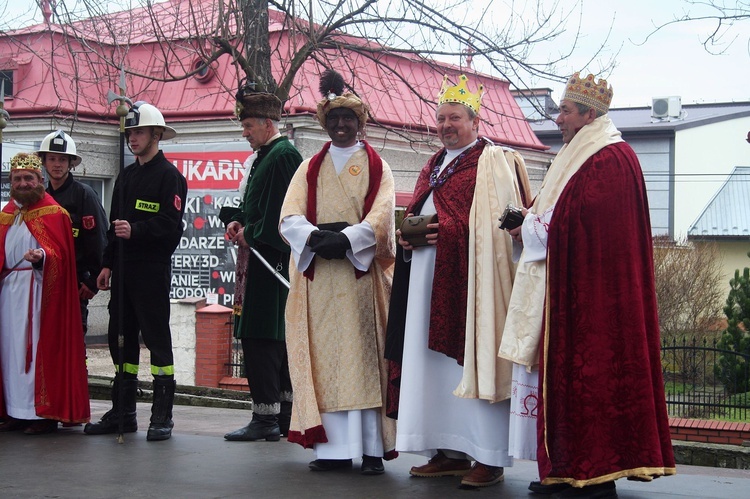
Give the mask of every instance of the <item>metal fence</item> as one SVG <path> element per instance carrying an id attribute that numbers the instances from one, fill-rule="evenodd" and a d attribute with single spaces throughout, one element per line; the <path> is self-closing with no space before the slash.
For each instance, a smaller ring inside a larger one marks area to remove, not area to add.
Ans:
<path id="1" fill-rule="evenodd" d="M 732 420 L 733 421 L 750 421 L 750 355 L 724 350 L 717 347 L 718 339 L 683 339 L 664 340 L 661 348 L 663 373 L 668 412 L 671 417 Z M 239 339 L 233 339 L 231 361 L 227 366 L 228 376 L 240 378 L 245 377 L 242 347 Z M 227 325 L 233 331 L 233 315 Z"/>
<path id="2" fill-rule="evenodd" d="M 748 421 L 750 414 L 750 356 L 737 352 L 724 350 L 717 347 L 718 339 L 683 339 L 664 340 L 662 347 L 662 363 L 668 412 L 671 417 Z"/>
<path id="3" fill-rule="evenodd" d="M 245 378 L 245 370 L 244 366 L 242 345 L 240 340 L 233 337 L 231 347 L 231 358 L 230 363 L 226 365 L 227 369 L 227 375 L 234 378 Z M 231 314 L 227 324 L 231 335 L 233 335 L 234 329 L 234 321 L 235 315 Z"/>

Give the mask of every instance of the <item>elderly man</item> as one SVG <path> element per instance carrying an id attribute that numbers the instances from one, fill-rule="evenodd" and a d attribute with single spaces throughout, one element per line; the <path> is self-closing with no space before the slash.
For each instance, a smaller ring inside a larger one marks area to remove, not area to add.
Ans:
<path id="1" fill-rule="evenodd" d="M 235 324 L 235 337 L 241 340 L 246 374 L 253 401 L 252 419 L 248 425 L 226 434 L 224 438 L 231 441 L 278 441 L 281 435 L 287 435 L 291 413 L 292 391 L 286 350 L 284 313 L 288 291 L 255 255 L 251 255 L 251 247 L 283 276 L 288 277 L 289 247 L 278 234 L 278 222 L 282 203 L 291 179 L 302 160 L 301 155 L 287 137 L 281 135 L 278 128 L 282 110 L 282 102 L 273 94 L 255 91 L 244 85 L 236 95 L 236 115 L 243 127 L 243 135 L 254 150 L 246 162 L 247 170 L 240 185 L 241 203 L 239 208 L 225 208 L 220 215 L 227 225 L 227 237 L 238 246 L 234 304 Z"/>
<path id="2" fill-rule="evenodd" d="M 651 231 L 646 190 L 638 158 L 606 115 L 613 93 L 605 80 L 574 75 L 567 83 L 556 122 L 565 142 L 547 173 L 544 184 L 520 227 L 510 233 L 524 245 L 499 355 L 514 361 L 520 376 L 538 363 L 538 378 L 529 375 L 525 384 L 539 384 L 537 457 L 541 482 L 531 482 L 530 490 L 558 498 L 580 497 L 617 498 L 614 480 L 623 477 L 642 480 L 675 473 L 661 372 L 659 333 L 653 265 Z"/>
<path id="3" fill-rule="evenodd" d="M 512 242 L 493 222 L 508 203 L 521 205 L 529 192 L 526 170 L 520 155 L 478 136 L 480 100 L 483 88 L 474 93 L 468 89 L 466 76 L 462 75 L 457 86 L 449 86 L 446 78 L 438 96 L 437 133 L 444 147 L 434 155 L 420 173 L 412 200 L 407 209 L 408 214 L 437 215 L 437 222 L 426 226 L 436 232 L 426 236 L 428 245 L 416 247 L 400 232 L 388 328 L 387 358 L 392 361 L 391 377 L 394 384 L 389 396 L 389 413 L 398 417 L 396 450 L 417 453 L 431 457 L 428 464 L 411 468 L 411 475 L 419 477 L 462 476 L 461 485 L 467 487 L 485 487 L 503 481 L 503 467 L 512 465 L 508 447 L 510 376 L 511 364 L 496 357 L 515 269 L 511 259 Z"/>
<path id="4" fill-rule="evenodd" d="M 383 353 L 386 319 L 394 254 L 394 185 L 390 169 L 370 145 L 358 138 L 368 120 L 368 107 L 355 95 L 344 92 L 344 80 L 338 73 L 327 71 L 321 76 L 320 89 L 324 97 L 317 105 L 317 118 L 331 139 L 320 152 L 302 164 L 292 180 L 281 214 L 280 231 L 291 247 L 296 270 L 291 274 L 291 291 L 286 313 L 291 376 L 296 395 L 289 440 L 314 449 L 317 458 L 309 464 L 312 471 L 325 471 L 352 466 L 352 458 L 362 458 L 361 474 L 378 475 L 385 471 L 381 459 L 394 457 L 395 424 L 386 417 L 384 408 L 387 373 Z"/>
<path id="5" fill-rule="evenodd" d="M 89 420 L 88 384 L 79 304 L 72 230 L 68 213 L 45 192 L 42 182 L 42 161 L 34 154 L 19 153 L 10 160 L 11 200 L 0 213 L 0 416 L 10 418 L 0 426 L 0 431 L 23 430 L 25 434 L 35 435 L 55 431 L 59 421 L 65 423 L 81 423 Z"/>

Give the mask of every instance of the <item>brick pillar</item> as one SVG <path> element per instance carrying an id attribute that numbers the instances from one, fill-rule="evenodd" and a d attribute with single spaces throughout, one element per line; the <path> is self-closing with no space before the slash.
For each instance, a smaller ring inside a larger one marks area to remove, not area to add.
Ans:
<path id="1" fill-rule="evenodd" d="M 220 381 L 228 374 L 227 365 L 231 362 L 232 332 L 229 325 L 232 309 L 219 305 L 210 305 L 196 310 L 195 372 L 195 386 L 219 387 Z"/>

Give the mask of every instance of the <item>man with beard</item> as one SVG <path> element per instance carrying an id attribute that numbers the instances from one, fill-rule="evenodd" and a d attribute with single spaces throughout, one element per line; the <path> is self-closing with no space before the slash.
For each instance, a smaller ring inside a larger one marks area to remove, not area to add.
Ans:
<path id="1" fill-rule="evenodd" d="M 159 146 L 160 141 L 176 137 L 175 130 L 166 125 L 161 112 L 149 103 L 137 102 L 126 116 L 125 125 L 128 143 L 136 161 L 124 169 L 117 178 L 113 191 L 107 244 L 103 259 L 103 267 L 97 279 L 99 290 L 111 290 L 108 342 L 116 373 L 112 393 L 113 409 L 104 414 L 99 422 L 87 424 L 83 431 L 88 434 L 105 434 L 118 432 L 118 411 L 123 410 L 122 431 L 137 432 L 136 407 L 137 379 L 140 349 L 139 331 L 150 353 L 151 373 L 154 377 L 152 413 L 147 435 L 148 442 L 170 439 L 173 425 L 172 416 L 175 388 L 170 316 L 170 289 L 171 257 L 179 242 L 183 231 L 182 219 L 187 191 L 186 179 L 165 157 Z M 123 372 L 119 372 L 119 352 L 118 337 L 121 333 L 123 337 Z M 118 406 L 119 389 L 123 390 L 123 407 Z"/>
<path id="2" fill-rule="evenodd" d="M 77 154 L 76 145 L 72 138 L 61 130 L 49 134 L 43 139 L 40 149 L 37 153 L 41 159 L 47 174 L 48 182 L 47 191 L 70 215 L 72 224 L 76 258 L 76 269 L 79 286 L 79 297 L 84 336 L 87 331 L 88 303 L 98 291 L 96 280 L 100 272 L 103 249 L 106 244 L 106 215 L 98 197 L 91 187 L 75 179 L 71 170 L 81 163 L 82 158 Z"/>
<path id="3" fill-rule="evenodd" d="M 511 260 L 512 242 L 508 235 L 497 229 L 495 221 L 507 204 L 521 205 L 529 196 L 528 179 L 522 158 L 512 150 L 497 146 L 478 136 L 480 103 L 483 87 L 474 93 L 467 88 L 467 76 L 461 75 L 457 86 L 449 86 L 446 75 L 438 97 L 437 134 L 444 147 L 434 155 L 420 173 L 407 214 L 437 215 L 437 222 L 427 225 L 435 233 L 427 235 L 428 245 L 416 247 L 399 231 L 394 282 L 388 324 L 387 358 L 391 361 L 391 379 L 394 387 L 389 393 L 389 414 L 398 418 L 396 450 L 421 454 L 431 458 L 426 465 L 412 467 L 410 474 L 418 477 L 462 476 L 461 485 L 465 487 L 487 487 L 503 480 L 503 468 L 513 463 L 508 446 L 510 383 L 511 363 L 496 356 L 501 336 L 515 268 Z"/>
<path id="4" fill-rule="evenodd" d="M 394 255 L 394 183 L 390 169 L 370 145 L 357 139 L 368 119 L 368 107 L 355 95 L 344 92 L 344 79 L 337 73 L 329 69 L 321 75 L 320 89 L 324 98 L 317 104 L 317 118 L 331 139 L 320 152 L 302 164 L 292 180 L 281 213 L 280 231 L 291 247 L 295 270 L 291 274 L 291 288 L 286 313 L 291 378 L 296 394 L 289 440 L 314 449 L 317 458 L 308 465 L 313 472 L 352 467 L 352 458 L 362 458 L 360 472 L 364 475 L 384 474 L 383 457 L 394 458 L 395 423 L 385 416 L 386 365 L 383 356 L 385 329 Z"/>
<path id="5" fill-rule="evenodd" d="M 281 101 L 273 94 L 255 91 L 247 85 L 243 85 L 236 95 L 236 115 L 243 127 L 243 135 L 254 150 L 246 162 L 248 168 L 240 185 L 241 203 L 239 208 L 223 209 L 220 215 L 226 224 L 228 238 L 238 246 L 234 307 L 235 321 L 235 337 L 241 340 L 246 375 L 253 402 L 253 414 L 249 424 L 226 434 L 224 438 L 231 441 L 278 441 L 281 435 L 287 436 L 292 407 L 292 385 L 290 380 L 285 339 L 284 311 L 288 290 L 264 265 L 256 255 L 251 255 L 251 247 L 284 277 L 288 276 L 289 248 L 278 233 L 278 221 L 282 203 L 292 177 L 303 158 L 288 138 L 281 135 L 278 130 L 282 107 Z"/>
<path id="6" fill-rule="evenodd" d="M 40 158 L 34 154 L 19 153 L 10 160 L 11 200 L 0 213 L 0 335 L 0 416 L 9 419 L 0 426 L 0 432 L 22 430 L 31 436 L 57 430 L 58 421 L 71 424 L 89 421 L 88 384 L 78 296 L 73 239 L 69 215 L 44 190 L 42 182 L 42 164 Z"/>

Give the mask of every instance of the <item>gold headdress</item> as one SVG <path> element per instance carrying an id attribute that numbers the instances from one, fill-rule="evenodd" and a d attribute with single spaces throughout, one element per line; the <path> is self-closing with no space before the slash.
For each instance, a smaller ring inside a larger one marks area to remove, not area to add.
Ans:
<path id="1" fill-rule="evenodd" d="M 21 152 L 13 156 L 10 161 L 10 168 L 11 172 L 15 170 L 30 170 L 35 172 L 40 176 L 42 176 L 42 161 L 40 157 L 33 153 L 25 153 Z"/>
<path id="2" fill-rule="evenodd" d="M 448 85 L 448 77 L 446 74 L 443 80 L 442 87 L 438 95 L 438 106 L 447 103 L 460 103 L 472 109 L 475 113 L 479 113 L 484 87 L 480 83 L 477 92 L 470 92 L 467 85 L 468 77 L 464 75 L 460 75 L 458 84 L 454 86 Z"/>
<path id="3" fill-rule="evenodd" d="M 324 98 L 317 105 L 317 118 L 321 126 L 325 127 L 326 119 L 326 115 L 333 109 L 341 107 L 351 109 L 356 115 L 358 119 L 360 128 L 364 127 L 369 117 L 369 107 L 360 98 L 353 94 L 348 92 L 344 93 L 344 81 L 342 76 L 334 70 L 328 69 L 322 73 L 319 85 L 319 90 Z"/>
<path id="4" fill-rule="evenodd" d="M 613 96 L 613 92 L 612 88 L 605 79 L 599 79 L 597 83 L 594 80 L 594 75 L 590 74 L 585 78 L 581 78 L 577 71 L 568 81 L 563 94 L 560 100 L 568 100 L 588 106 L 604 114 L 607 113 Z"/>

